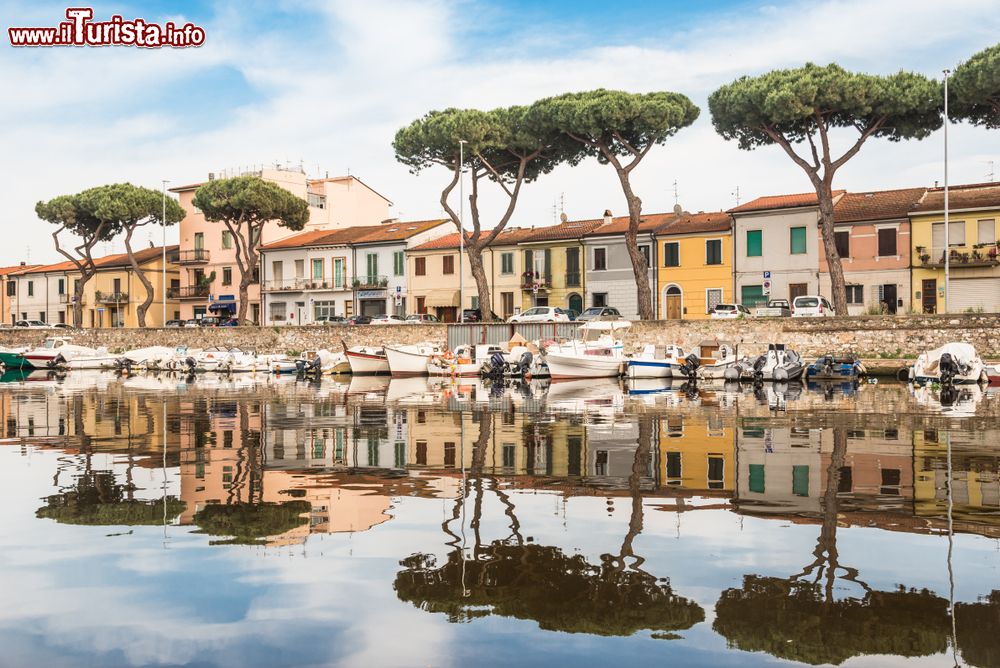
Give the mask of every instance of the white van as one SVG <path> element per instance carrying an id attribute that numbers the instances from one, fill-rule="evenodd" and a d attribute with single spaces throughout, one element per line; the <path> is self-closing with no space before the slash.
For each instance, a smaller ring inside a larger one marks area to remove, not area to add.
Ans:
<path id="1" fill-rule="evenodd" d="M 803 295 L 795 298 L 792 305 L 792 317 L 833 317 L 836 315 L 832 306 L 826 298 L 818 295 Z"/>

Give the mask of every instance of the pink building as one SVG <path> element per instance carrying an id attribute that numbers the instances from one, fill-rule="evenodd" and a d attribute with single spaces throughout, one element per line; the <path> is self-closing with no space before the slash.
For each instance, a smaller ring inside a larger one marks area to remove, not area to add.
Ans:
<path id="1" fill-rule="evenodd" d="M 180 225 L 180 246 L 181 286 L 179 290 L 181 317 L 185 319 L 197 318 L 212 313 L 235 313 L 238 307 L 239 273 L 235 258 L 235 245 L 223 223 L 209 223 L 191 202 L 201 182 L 169 189 L 178 194 L 179 202 L 186 214 Z M 310 179 L 300 170 L 265 169 L 253 174 L 283 187 L 309 203 L 309 221 L 303 231 L 331 230 L 356 226 L 377 225 L 389 218 L 391 201 L 354 176 Z M 261 322 L 260 278 L 250 287 L 248 318 L 257 323 Z M 298 233 L 281 227 L 276 223 L 268 223 L 263 229 L 261 244 L 268 244 Z"/>
<path id="2" fill-rule="evenodd" d="M 905 312 L 910 306 L 910 226 L 908 213 L 925 192 L 924 187 L 872 192 L 848 192 L 836 201 L 834 212 L 837 245 L 846 279 L 849 313 L 855 315 L 879 308 L 884 312 L 892 314 Z M 821 294 L 831 295 L 831 285 L 825 252 L 819 252 L 820 286 Z M 818 245 L 822 250 L 822 239 L 818 236 Z"/>

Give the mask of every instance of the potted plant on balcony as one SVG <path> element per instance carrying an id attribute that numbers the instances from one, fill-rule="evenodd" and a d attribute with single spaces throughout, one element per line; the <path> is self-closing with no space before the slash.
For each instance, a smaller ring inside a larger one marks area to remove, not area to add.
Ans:
<path id="1" fill-rule="evenodd" d="M 102 291 L 96 290 L 95 291 L 94 295 L 95 297 L 95 301 L 97 302 L 101 302 L 103 298 L 103 294 Z"/>
<path id="2" fill-rule="evenodd" d="M 352 279 L 352 287 L 356 289 L 361 287 L 361 280 L 357 278 Z"/>
<path id="3" fill-rule="evenodd" d="M 919 254 L 919 260 L 920 258 L 922 264 L 925 265 L 929 264 L 930 260 L 930 255 L 925 252 L 921 252 L 920 256 Z"/>
<path id="4" fill-rule="evenodd" d="M 388 281 L 387 277 L 381 277 L 378 281 L 378 286 L 382 288 L 383 288 L 387 287 L 388 283 Z"/>

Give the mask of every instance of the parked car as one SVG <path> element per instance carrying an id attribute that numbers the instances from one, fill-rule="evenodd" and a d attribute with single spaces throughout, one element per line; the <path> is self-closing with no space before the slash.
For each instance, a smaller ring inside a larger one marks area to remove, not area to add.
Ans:
<path id="1" fill-rule="evenodd" d="M 482 322 L 484 319 L 482 314 L 479 309 L 463 309 L 462 316 L 463 322 L 469 323 Z"/>
<path id="2" fill-rule="evenodd" d="M 404 324 L 404 319 L 400 316 L 393 314 L 381 314 L 371 318 L 370 324 L 375 325 L 395 325 Z"/>
<path id="3" fill-rule="evenodd" d="M 753 316 L 747 307 L 740 304 L 717 304 L 710 314 L 710 319 L 729 319 L 748 318 Z"/>
<path id="4" fill-rule="evenodd" d="M 792 311 L 792 317 L 834 317 L 835 313 L 833 308 L 829 301 L 824 297 L 817 295 L 798 296 L 793 300 Z"/>
<path id="5" fill-rule="evenodd" d="M 582 322 L 598 320 L 618 320 L 623 318 L 618 309 L 611 307 L 595 307 L 586 308 L 575 320 Z"/>
<path id="6" fill-rule="evenodd" d="M 535 307 L 521 313 L 511 316 L 507 321 L 508 323 L 551 322 L 570 322 L 569 317 L 565 310 L 557 307 L 545 306 L 540 307 Z"/>
<path id="7" fill-rule="evenodd" d="M 765 306 L 759 307 L 755 310 L 756 317 L 789 317 L 791 314 L 791 305 L 787 299 L 774 299 L 768 301 Z"/>
<path id="8" fill-rule="evenodd" d="M 348 319 L 343 316 L 322 316 L 313 320 L 312 325 L 344 325 L 348 324 Z"/>
<path id="9" fill-rule="evenodd" d="M 180 328 L 185 326 L 185 320 L 177 319 L 166 320 L 165 327 L 170 328 Z"/>
<path id="10" fill-rule="evenodd" d="M 567 315 L 571 321 L 577 321 L 580 316 L 582 314 L 574 309 L 564 309 Z"/>
<path id="11" fill-rule="evenodd" d="M 40 320 L 17 320 L 14 325 L 16 328 L 37 329 L 49 329 L 52 327 Z"/>
<path id="12" fill-rule="evenodd" d="M 200 320 L 193 318 L 185 321 L 183 326 L 186 328 L 195 328 L 200 326 Z"/>
<path id="13" fill-rule="evenodd" d="M 435 315 L 424 313 L 422 314 L 412 314 L 407 316 L 405 320 L 406 324 L 426 324 L 439 323 L 440 321 Z"/>
<path id="14" fill-rule="evenodd" d="M 66 323 L 55 323 L 51 325 L 51 328 L 56 329 L 74 329 L 73 325 Z"/>
<path id="15" fill-rule="evenodd" d="M 371 324 L 372 320 L 371 316 L 359 315 L 361 314 L 353 316 L 348 319 L 348 325 L 366 325 Z"/>
<path id="16" fill-rule="evenodd" d="M 204 327 L 218 327 L 223 322 L 222 318 L 215 316 L 203 316 L 199 321 L 199 326 Z"/>

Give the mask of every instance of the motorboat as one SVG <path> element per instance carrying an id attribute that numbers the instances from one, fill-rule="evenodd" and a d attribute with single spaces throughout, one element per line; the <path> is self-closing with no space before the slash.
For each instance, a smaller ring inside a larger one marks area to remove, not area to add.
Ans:
<path id="1" fill-rule="evenodd" d="M 867 375 L 867 371 L 860 359 L 852 356 L 846 357 L 829 354 L 819 358 L 807 367 L 805 374 L 809 380 L 825 381 L 850 380 Z"/>
<path id="2" fill-rule="evenodd" d="M 737 363 L 736 347 L 732 343 L 713 340 L 701 341 L 697 348 L 698 364 L 695 370 L 696 378 L 702 380 L 721 380 L 726 378 L 726 372 Z"/>
<path id="3" fill-rule="evenodd" d="M 613 337 L 618 330 L 627 330 L 632 324 L 628 321 L 590 321 L 579 328 L 581 338 L 563 343 L 552 344 L 545 350 L 545 359 L 552 379 L 594 378 L 619 377 L 626 360 L 623 351 L 622 341 Z"/>
<path id="4" fill-rule="evenodd" d="M 384 346 L 390 373 L 394 377 L 423 376 L 428 374 L 428 364 L 432 358 L 440 356 L 443 352 L 438 345 L 430 343 L 422 343 L 418 344 L 396 345 Z"/>
<path id="5" fill-rule="evenodd" d="M 626 390 L 628 395 L 645 395 L 656 394 L 674 390 L 672 378 L 653 378 L 638 376 L 630 376 L 627 383 Z"/>
<path id="6" fill-rule="evenodd" d="M 30 368 L 30 364 L 24 359 L 24 353 L 28 352 L 30 348 L 26 346 L 20 347 L 0 347 L 0 364 L 4 369 L 9 370 L 25 368 Z"/>
<path id="7" fill-rule="evenodd" d="M 342 342 L 344 353 L 348 361 L 352 375 L 363 375 L 386 374 L 390 371 L 385 350 L 380 346 L 355 346 L 348 348 L 346 343 Z"/>
<path id="8" fill-rule="evenodd" d="M 484 362 L 486 362 L 495 353 L 504 353 L 498 345 L 484 344 L 478 344 L 474 346 L 465 345 L 457 346 L 453 352 L 447 352 L 441 355 L 431 358 L 427 365 L 427 373 L 432 376 L 467 377 L 479 377 Z"/>
<path id="9" fill-rule="evenodd" d="M 910 369 L 909 380 L 918 384 L 937 383 L 942 385 L 963 384 L 975 384 L 989 379 L 985 366 L 972 345 L 967 343 L 953 342 L 921 354 Z"/>
<path id="10" fill-rule="evenodd" d="M 617 380 L 612 378 L 585 378 L 568 380 L 551 384 L 545 396 L 546 409 L 578 413 L 606 413 L 613 415 L 624 409 L 624 393 Z"/>
<path id="11" fill-rule="evenodd" d="M 326 349 L 303 352 L 295 362 L 296 372 L 303 374 L 319 375 L 328 374 L 338 374 L 351 373 L 350 365 L 345 354 L 341 352 L 332 352 Z"/>
<path id="12" fill-rule="evenodd" d="M 25 352 L 22 358 L 33 368 L 39 369 L 54 368 L 79 369 L 109 369 L 115 367 L 116 357 L 109 354 L 106 348 L 102 347 L 97 349 L 73 344 L 69 337 L 47 337 L 41 347 Z"/>
<path id="13" fill-rule="evenodd" d="M 988 382 L 990 386 L 1000 386 L 1000 363 L 985 366 L 985 370 Z"/>
<path id="14" fill-rule="evenodd" d="M 668 379 L 673 377 L 674 373 L 683 363 L 685 354 L 682 348 L 676 345 L 660 346 L 648 344 L 639 353 L 629 356 L 626 364 L 626 376 L 630 379 Z"/>
<path id="15" fill-rule="evenodd" d="M 768 351 L 754 359 L 747 358 L 726 370 L 725 375 L 726 380 L 752 380 L 756 382 L 772 381 L 785 382 L 800 379 L 804 372 L 805 366 L 799 354 L 793 350 L 789 349 L 783 344 L 769 344 Z"/>

